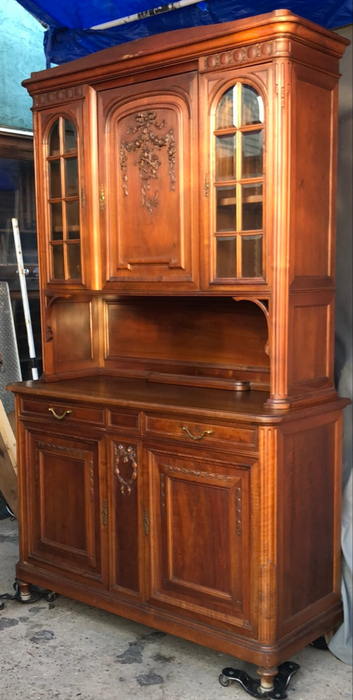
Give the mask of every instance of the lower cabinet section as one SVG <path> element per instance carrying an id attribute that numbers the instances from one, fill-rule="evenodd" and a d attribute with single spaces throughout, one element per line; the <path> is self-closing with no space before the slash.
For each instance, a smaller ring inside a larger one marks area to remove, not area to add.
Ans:
<path id="1" fill-rule="evenodd" d="M 92 411 L 81 412 L 72 395 L 68 407 L 61 401 L 46 403 L 26 392 L 25 400 L 19 399 L 20 560 L 16 572 L 23 584 L 33 583 L 236 656 L 250 662 L 272 669 L 312 640 L 334 627 L 341 619 L 339 555 L 340 551 L 340 484 L 341 405 L 321 407 L 311 414 L 299 411 L 263 419 L 262 415 L 226 420 L 219 416 L 192 413 L 180 422 L 173 410 L 157 412 L 153 405 L 153 432 L 149 416 L 131 401 L 128 406 L 90 404 L 99 413 L 100 423 L 90 423 Z M 252 432 L 252 441 L 225 440 L 225 434 L 233 435 L 236 428 L 237 436 Z M 188 434 L 183 425 L 193 427 Z"/>

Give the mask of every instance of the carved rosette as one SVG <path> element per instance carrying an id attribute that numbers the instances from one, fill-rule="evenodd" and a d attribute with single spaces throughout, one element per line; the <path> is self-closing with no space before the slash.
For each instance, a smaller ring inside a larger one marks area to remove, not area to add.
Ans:
<path id="1" fill-rule="evenodd" d="M 83 90 L 82 86 L 75 86 L 77 87 L 62 88 L 58 90 L 40 94 L 34 96 L 33 101 L 34 108 L 52 105 L 77 99 L 83 97 Z"/>
<path id="2" fill-rule="evenodd" d="M 115 456 L 114 467 L 114 473 L 118 478 L 122 495 L 131 495 L 133 485 L 137 478 L 137 472 L 136 449 L 133 445 L 128 446 L 121 444 L 114 443 L 114 452 Z M 132 472 L 129 479 L 124 478 L 121 473 L 122 467 L 126 465 L 130 465 Z"/>
<path id="3" fill-rule="evenodd" d="M 120 165 L 122 173 L 122 184 L 124 196 L 128 196 L 127 162 L 127 153 L 138 153 L 139 157 L 133 162 L 138 168 L 141 181 L 141 204 L 151 215 L 159 203 L 159 193 L 157 189 L 152 197 L 148 195 L 151 185 L 151 180 L 158 180 L 158 171 L 161 165 L 157 152 L 163 148 L 167 149 L 169 167 L 170 189 L 174 192 L 176 179 L 174 167 L 176 158 L 176 149 L 174 133 L 172 129 L 163 136 L 158 133 L 166 126 L 164 120 L 157 124 L 157 113 L 151 110 L 146 112 L 140 112 L 135 115 L 136 126 L 127 128 L 127 132 L 136 135 L 131 142 L 122 139 L 120 149 Z"/>
<path id="4" fill-rule="evenodd" d="M 266 41 L 221 52 L 216 54 L 212 54 L 204 58 L 202 68 L 205 71 L 213 70 L 218 68 L 223 69 L 226 67 L 232 67 L 242 65 L 249 62 L 253 62 L 257 60 L 267 58 L 276 54 L 277 52 L 277 46 L 275 41 Z"/>

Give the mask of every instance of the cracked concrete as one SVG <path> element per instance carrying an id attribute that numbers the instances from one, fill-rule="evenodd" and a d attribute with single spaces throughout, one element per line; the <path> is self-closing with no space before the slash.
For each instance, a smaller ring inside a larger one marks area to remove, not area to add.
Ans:
<path id="1" fill-rule="evenodd" d="M 255 668 L 233 658 L 66 598 L 59 596 L 52 603 L 42 599 L 35 603 L 24 605 L 16 601 L 6 601 L 0 613 L 0 692 L 1 700 L 245 700 L 250 697 L 236 684 L 224 689 L 217 680 L 222 668 L 235 665 L 256 678 Z M 321 651 L 309 646 L 291 659 L 301 665 L 300 671 L 293 677 L 288 692 L 288 700 L 352 700 L 352 669 L 334 657 L 330 651 Z M 15 564 L 18 557 L 17 523 L 8 519 L 0 521 L 0 593 L 11 592 L 15 574 Z"/>

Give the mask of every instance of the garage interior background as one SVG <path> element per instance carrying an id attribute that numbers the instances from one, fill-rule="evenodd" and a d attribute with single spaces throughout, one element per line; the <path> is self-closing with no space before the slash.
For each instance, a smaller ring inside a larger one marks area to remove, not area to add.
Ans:
<path id="1" fill-rule="evenodd" d="M 18 0 L 20 5 L 29 13 L 29 22 L 33 22 L 33 17 L 41 23 L 36 29 L 35 63 L 26 63 L 27 72 L 18 81 L 29 76 L 29 72 L 69 61 L 108 47 L 142 37 L 186 27 L 219 23 L 268 12 L 285 6 L 291 11 L 323 26 L 335 30 L 352 40 L 352 0 L 329 0 L 323 4 L 321 0 L 312 0 L 311 4 L 301 0 L 287 1 L 253 0 L 242 3 L 231 0 L 183 0 L 174 4 L 179 7 L 170 10 L 171 5 L 161 7 L 163 0 L 108 0 L 35 0 Z M 340 84 L 337 224 L 336 365 L 336 378 L 339 394 L 352 398 L 352 143 L 352 45 L 347 50 L 341 65 L 342 78 Z M 331 652 L 347 663 L 352 663 L 352 406 L 345 410 L 343 482 L 343 504 L 342 547 L 344 556 L 342 590 L 345 608 L 345 621 L 330 643 Z M 6 72 L 6 79 L 13 82 L 13 71 L 4 70 L 7 56 L 0 50 L 0 64 L 1 84 Z M 38 51 L 39 32 L 43 33 L 44 45 L 39 56 Z M 24 126 L 24 137 L 31 135 L 25 131 L 30 129 L 30 114 L 28 105 L 28 120 Z M 0 123 L 13 127 L 20 124 L 9 124 L 0 111 Z M 94 28 L 106 23 L 116 24 L 107 28 Z M 6 90 L 5 105 L 11 94 Z M 35 262 L 31 272 L 35 271 Z"/>

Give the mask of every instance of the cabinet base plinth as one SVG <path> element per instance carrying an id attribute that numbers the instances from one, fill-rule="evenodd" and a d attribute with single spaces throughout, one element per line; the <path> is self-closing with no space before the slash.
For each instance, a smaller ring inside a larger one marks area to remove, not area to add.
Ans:
<path id="1" fill-rule="evenodd" d="M 227 687 L 230 683 L 234 681 L 238 682 L 247 693 L 251 696 L 258 699 L 269 698 L 276 700 L 284 700 L 287 696 L 286 690 L 292 677 L 301 668 L 298 664 L 291 662 L 285 662 L 279 666 L 273 678 L 273 684 L 270 680 L 270 674 L 266 672 L 266 669 L 258 669 L 261 679 L 253 679 L 244 671 L 228 667 L 223 669 L 219 679 L 222 686 Z"/>

